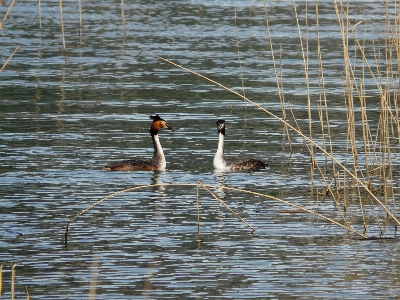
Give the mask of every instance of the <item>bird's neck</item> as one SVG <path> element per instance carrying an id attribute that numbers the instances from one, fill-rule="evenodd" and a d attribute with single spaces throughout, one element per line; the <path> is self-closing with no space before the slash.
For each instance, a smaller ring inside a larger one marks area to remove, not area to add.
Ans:
<path id="1" fill-rule="evenodd" d="M 152 134 L 152 139 L 154 148 L 153 161 L 155 161 L 162 169 L 165 168 L 166 164 L 166 162 L 163 150 L 159 140 L 158 134 Z"/>
<path id="2" fill-rule="evenodd" d="M 225 166 L 224 149 L 224 138 L 225 138 L 224 134 L 220 133 L 219 134 L 219 139 L 217 151 L 214 157 L 214 168 L 219 169 L 224 167 Z"/>

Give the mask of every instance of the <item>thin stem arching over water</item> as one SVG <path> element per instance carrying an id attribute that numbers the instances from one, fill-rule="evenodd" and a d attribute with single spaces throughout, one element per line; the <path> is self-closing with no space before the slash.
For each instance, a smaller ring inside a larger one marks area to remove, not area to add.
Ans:
<path id="1" fill-rule="evenodd" d="M 342 224 L 334 220 L 319 213 L 310 210 L 304 207 L 269 195 L 247 190 L 219 185 L 220 186 L 203 184 L 199 182 L 195 184 L 183 183 L 152 184 L 148 185 L 138 186 L 118 191 L 107 196 L 101 199 L 84 209 L 76 215 L 67 223 L 64 238 L 65 245 L 67 248 L 69 231 L 69 226 L 80 216 L 92 208 L 98 205 L 104 201 L 120 194 L 133 191 L 155 187 L 169 187 L 173 186 L 192 187 L 196 187 L 196 196 L 197 198 L 196 203 L 198 200 L 198 187 L 201 187 L 211 194 L 215 198 L 219 201 L 221 200 L 208 190 L 211 189 L 224 189 L 261 197 L 267 198 L 296 208 L 300 210 L 314 215 L 319 218 L 323 219 L 329 222 L 345 229 L 363 238 L 367 238 L 366 235 L 355 230 L 348 224 Z M 250 228 L 254 231 L 254 228 L 241 218 L 229 208 L 229 209 L 234 215 L 240 219 Z M 197 223 L 199 228 L 199 211 L 198 214 L 198 222 Z M 224 203 L 223 205 L 227 207 Z M 200 232 L 198 228 L 198 233 Z"/>

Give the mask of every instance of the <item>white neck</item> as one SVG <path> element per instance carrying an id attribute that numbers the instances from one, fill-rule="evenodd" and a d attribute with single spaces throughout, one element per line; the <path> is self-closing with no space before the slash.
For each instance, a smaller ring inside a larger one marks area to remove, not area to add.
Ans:
<path id="1" fill-rule="evenodd" d="M 158 165 L 158 169 L 161 170 L 165 170 L 166 166 L 166 162 L 163 150 L 160 143 L 159 138 L 157 134 L 153 135 L 152 134 L 152 138 L 154 147 L 154 152 L 152 160 Z"/>
<path id="2" fill-rule="evenodd" d="M 216 154 L 215 153 L 213 164 L 215 169 L 219 170 L 227 168 L 226 167 L 226 165 L 224 155 L 224 140 L 225 136 L 221 133 L 219 133 L 219 137 L 218 148 Z"/>

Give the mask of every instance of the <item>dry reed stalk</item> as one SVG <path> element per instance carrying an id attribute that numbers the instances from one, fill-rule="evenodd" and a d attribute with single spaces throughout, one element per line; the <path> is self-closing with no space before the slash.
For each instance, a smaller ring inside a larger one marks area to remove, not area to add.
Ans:
<path id="1" fill-rule="evenodd" d="M 15 288 L 15 276 L 16 272 L 15 269 L 18 264 L 19 263 L 13 263 L 12 269 L 11 280 L 11 300 L 14 300 Z"/>
<path id="2" fill-rule="evenodd" d="M 387 108 L 387 126 L 386 137 L 388 164 L 387 179 L 384 186 L 384 192 L 388 191 L 389 195 L 384 196 L 388 198 L 390 197 L 394 213 L 396 214 L 396 208 L 395 195 L 393 183 L 393 174 L 392 155 L 395 154 L 395 149 L 396 141 L 395 136 L 400 137 L 399 113 L 397 103 L 393 93 L 391 98 L 391 90 L 396 91 L 395 77 L 396 72 L 394 65 L 396 57 L 398 66 L 398 56 L 393 57 L 392 52 L 398 53 L 398 43 L 396 46 L 396 41 L 399 37 L 399 33 L 397 27 L 395 30 L 397 37 L 393 35 L 390 20 L 388 3 L 386 3 L 385 9 L 386 17 L 385 27 L 387 32 L 384 36 L 390 36 L 393 38 L 385 38 L 385 49 L 389 49 L 389 51 L 385 51 L 384 61 L 386 62 L 386 82 L 389 82 L 386 86 L 384 97 L 382 100 Z M 392 110 L 395 110 L 395 115 L 391 114 Z"/>
<path id="3" fill-rule="evenodd" d="M 319 106 L 320 123 L 322 136 L 323 145 L 324 149 L 327 149 L 326 138 L 328 139 L 329 151 L 333 156 L 333 150 L 331 136 L 329 118 L 328 108 L 326 95 L 325 88 L 325 84 L 323 68 L 323 62 L 322 58 L 320 38 L 319 21 L 319 12 L 318 1 L 316 1 L 315 9 L 316 17 L 317 46 L 318 70 L 318 79 L 319 89 L 320 93 Z M 332 161 L 332 173 L 335 174 L 335 165 Z M 325 137 L 325 126 L 327 132 Z M 325 116 L 325 121 L 323 120 Z M 327 157 L 325 156 L 325 157 L 327 161 Z"/>
<path id="4" fill-rule="evenodd" d="M 30 300 L 31 299 L 30 296 L 28 289 L 27 285 L 26 287 L 25 285 L 27 297 L 27 300 Z"/>
<path id="5" fill-rule="evenodd" d="M 121 0 L 121 17 L 123 25 L 124 31 L 124 36 L 126 36 L 126 26 L 124 14 L 124 0 Z"/>
<path id="6" fill-rule="evenodd" d="M 306 50 L 304 50 L 303 41 L 297 11 L 296 4 L 295 0 L 293 0 L 294 10 L 296 22 L 298 30 L 300 45 L 302 55 L 303 59 L 305 78 L 306 81 L 307 97 L 308 123 L 309 125 L 309 138 L 312 139 L 312 122 L 311 105 L 310 88 L 308 67 L 309 69 L 308 56 L 308 27 L 307 25 L 308 19 L 306 15 L 306 19 Z M 311 157 L 314 157 L 314 152 L 312 143 L 308 146 L 310 153 Z M 313 178 L 314 168 L 314 164 L 311 164 L 310 173 L 310 178 Z M 308 1 L 306 1 L 306 13 L 307 15 L 307 5 Z"/>
<path id="7" fill-rule="evenodd" d="M 38 0 L 39 17 L 39 27 L 41 31 L 42 29 L 42 25 L 41 10 L 41 0 Z"/>
<path id="8" fill-rule="evenodd" d="M 366 176 L 364 180 L 369 183 L 371 181 L 370 177 L 369 166 L 369 160 L 370 148 L 366 145 L 369 145 L 369 137 L 368 133 L 369 133 L 368 121 L 366 111 L 367 107 L 366 106 L 366 100 L 365 95 L 363 91 L 363 81 L 361 81 L 360 84 L 360 97 L 361 119 L 361 124 L 362 134 L 364 149 L 364 154 L 365 164 Z M 363 207 L 363 203 L 361 198 L 359 195 L 359 204 L 363 222 L 364 226 L 364 233 L 366 230 L 366 221 Z M 363 66 L 362 71 L 364 76 L 364 64 Z"/>
<path id="9" fill-rule="evenodd" d="M 213 193 L 204 185 L 199 181 L 196 182 L 213 197 L 218 201 L 225 207 L 236 217 L 241 221 L 247 225 L 254 233 L 255 229 L 241 217 L 235 212 L 222 200 Z"/>
<path id="10" fill-rule="evenodd" d="M 295 127 L 300 133 L 301 131 L 300 127 L 295 116 L 292 108 L 290 102 L 288 102 L 288 109 L 290 112 L 293 119 L 293 121 L 296 127 Z M 307 144 L 304 145 L 307 147 L 307 155 L 310 155 L 311 158 L 312 163 L 314 161 L 314 157 L 312 156 L 310 154 L 309 148 Z"/>
<path id="11" fill-rule="evenodd" d="M 270 30 L 268 14 L 267 8 L 266 1 L 264 1 L 264 11 L 268 36 L 269 41 L 272 60 L 275 79 L 276 79 L 276 84 L 278 89 L 278 93 L 280 100 L 283 120 L 287 121 L 286 114 L 284 97 L 283 88 L 283 80 L 282 63 L 282 59 L 281 52 L 282 54 L 282 49 L 281 47 L 280 56 L 280 77 L 278 74 L 276 65 L 274 52 L 273 47 L 272 38 Z M 289 129 L 284 122 L 284 127 L 288 138 L 288 142 L 290 147 L 290 152 L 292 153 L 291 143 L 290 142 L 290 136 Z"/>
<path id="12" fill-rule="evenodd" d="M 199 195 L 198 186 L 196 186 L 196 200 L 197 212 L 197 216 L 198 232 L 198 237 L 200 234 L 200 216 L 199 199 Z"/>
<path id="13" fill-rule="evenodd" d="M 343 197 L 342 195 L 343 203 L 343 207 L 344 211 L 347 211 L 347 201 L 348 197 L 347 192 L 347 186 L 348 186 L 346 182 L 347 180 L 347 174 L 345 173 L 343 173 Z"/>
<path id="14" fill-rule="evenodd" d="M 381 30 L 367 15 L 364 11 L 359 5 L 358 7 L 359 9 L 373 26 L 387 39 L 391 41 L 397 48 L 398 49 L 399 49 L 398 36 L 399 32 L 397 32 L 395 33 L 395 37 L 392 41 L 389 36 L 388 36 L 382 31 Z M 395 7 L 394 11 L 396 12 L 397 10 Z M 387 1 L 386 4 L 388 3 Z M 395 27 L 397 26 L 396 24 Z M 396 29 L 397 31 L 397 28 Z"/>
<path id="15" fill-rule="evenodd" d="M 282 118 L 286 121 L 287 121 L 286 108 L 284 96 L 283 77 L 283 67 L 282 62 L 283 64 L 282 53 L 282 47 L 281 45 L 280 52 L 280 69 L 279 76 L 280 74 L 279 81 L 280 87 L 278 93 L 279 91 L 279 95 L 282 113 Z M 291 143 L 289 128 L 285 125 L 284 126 L 284 130 L 286 134 L 287 139 L 291 155 L 293 151 Z"/>
<path id="16" fill-rule="evenodd" d="M 82 23 L 83 25 L 82 18 L 82 0 L 79 0 L 79 37 L 82 37 L 82 31 L 83 26 Z"/>
<path id="17" fill-rule="evenodd" d="M 0 70 L 0 74 L 3 71 L 8 64 L 11 59 L 12 59 L 15 54 L 19 49 L 20 46 L 18 45 L 16 48 L 4 64 Z"/>
<path id="18" fill-rule="evenodd" d="M 89 291 L 88 299 L 90 300 L 94 300 L 96 296 L 97 279 L 98 273 L 99 259 L 97 255 L 94 255 L 92 259 L 91 271 L 91 275 Z"/>
<path id="19" fill-rule="evenodd" d="M 365 176 L 364 180 L 367 182 L 371 182 L 370 173 L 370 167 L 369 169 L 370 162 L 369 160 L 371 151 L 370 144 L 369 134 L 370 132 L 368 123 L 367 110 L 366 102 L 366 98 L 364 90 L 364 86 L 363 82 L 360 82 L 360 96 L 359 94 L 360 106 L 361 126 L 363 146 L 364 153 L 365 167 Z M 363 69 L 362 68 L 364 74 L 364 67 Z"/>
<path id="20" fill-rule="evenodd" d="M 235 5 L 234 18 L 234 22 L 236 30 L 236 45 L 237 49 L 238 61 L 239 65 L 241 82 L 243 95 L 244 97 L 245 95 L 244 81 L 243 77 L 241 60 L 239 44 L 238 29 L 237 22 L 236 7 Z M 246 103 L 245 101 L 245 108 L 247 111 Z"/>
<path id="21" fill-rule="evenodd" d="M 4 17 L 3 18 L 2 22 L 0 24 L 0 30 L 2 31 L 3 26 L 5 22 L 8 17 L 8 16 L 16 1 L 17 0 L 13 0 L 8 9 Z"/>
<path id="22" fill-rule="evenodd" d="M 394 22 L 395 22 L 394 26 L 394 30 L 392 31 L 393 39 L 392 39 L 396 49 L 396 58 L 397 62 L 399 62 L 400 60 L 400 14 L 398 13 L 399 14 L 395 14 Z M 397 106 L 398 100 L 400 100 L 400 95 L 399 90 L 397 90 L 397 94 L 394 96 L 397 96 L 394 100 Z M 395 11 L 396 11 L 400 10 L 400 7 L 397 6 L 397 2 L 395 2 Z M 398 63 L 397 66 L 397 72 L 400 73 L 400 64 Z M 400 135 L 400 130 L 399 132 L 399 137 Z M 399 120 L 399 118 L 396 119 Z"/>
<path id="23" fill-rule="evenodd" d="M 250 103 L 254 106 L 258 108 L 277 120 L 278 120 L 284 124 L 289 128 L 294 131 L 309 143 L 328 156 L 345 172 L 367 192 L 375 202 L 379 204 L 393 221 L 398 225 L 400 225 L 400 222 L 393 214 L 374 194 L 363 181 L 347 168 L 338 160 L 331 154 L 326 151 L 326 150 L 313 140 L 302 133 L 301 131 L 294 127 L 285 120 L 282 119 L 260 105 L 229 88 L 216 81 L 209 78 L 199 73 L 182 66 L 142 48 L 142 51 L 138 55 L 143 52 L 145 52 L 160 60 L 179 68 L 208 81 L 232 93 Z"/>
<path id="24" fill-rule="evenodd" d="M 358 177 L 361 176 L 362 178 L 362 172 L 359 172 L 358 157 L 357 142 L 356 138 L 355 117 L 355 111 L 354 98 L 352 92 L 348 92 L 345 98 L 345 103 L 347 115 L 348 132 L 348 136 L 347 140 L 351 146 L 351 159 L 353 170 L 354 175 Z M 362 199 L 359 185 L 356 185 L 356 193 L 357 193 L 360 205 L 360 209 L 362 212 Z M 347 85 L 349 90 L 351 91 L 353 85 L 351 81 Z M 351 188 L 352 184 L 344 186 Z M 363 215 L 364 229 L 365 227 L 365 220 Z"/>
<path id="25" fill-rule="evenodd" d="M 382 163 L 386 166 L 388 166 L 390 162 L 390 145 L 388 140 L 389 136 L 388 119 L 388 108 L 384 99 L 381 99 L 380 104 L 381 102 L 381 125 L 380 140 L 380 144 L 382 145 L 380 153 L 381 153 L 381 159 Z M 387 171 L 385 167 L 380 174 L 381 176 L 381 185 L 383 185 L 383 187 L 385 195 L 384 199 L 385 201 L 386 206 L 387 204 L 386 190 L 387 188 Z"/>
<path id="26" fill-rule="evenodd" d="M 243 96 L 245 96 L 245 91 L 243 75 L 242 69 L 241 58 L 239 43 L 239 38 L 237 22 L 236 7 L 235 5 L 234 18 L 234 22 L 236 30 L 236 44 L 238 59 L 240 74 L 241 83 Z M 243 124 L 242 139 L 241 139 L 243 142 L 245 129 L 247 125 L 246 119 L 247 109 L 247 104 L 244 100 L 244 108 L 245 106 L 244 115 L 244 120 Z M 231 103 L 230 109 L 232 114 L 233 105 Z M 244 147 L 244 143 L 242 143 L 242 147 Z"/>
<path id="27" fill-rule="evenodd" d="M 64 31 L 63 14 L 63 9 L 62 0 L 59 0 L 60 12 L 60 18 L 61 30 L 62 38 L 63 48 L 63 52 L 65 59 L 66 66 L 68 65 L 67 58 L 66 49 L 65 36 Z"/>

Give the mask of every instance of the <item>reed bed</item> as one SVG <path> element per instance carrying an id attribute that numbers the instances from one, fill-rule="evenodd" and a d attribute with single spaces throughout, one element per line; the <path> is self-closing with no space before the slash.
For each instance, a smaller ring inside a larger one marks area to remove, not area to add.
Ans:
<path id="1" fill-rule="evenodd" d="M 311 127 L 311 123 L 315 118 L 311 117 L 309 109 L 309 123 L 307 145 L 311 160 L 310 168 L 312 176 L 316 176 L 314 169 L 316 162 L 313 146 L 323 152 L 332 162 L 330 169 L 317 167 L 319 177 L 327 183 L 326 190 L 338 209 L 345 212 L 350 202 L 358 202 L 360 214 L 363 220 L 364 232 L 367 232 L 367 222 L 364 217 L 366 210 L 372 209 L 375 216 L 375 221 L 384 237 L 384 229 L 381 221 L 388 218 L 398 225 L 395 193 L 393 177 L 393 162 L 399 158 L 399 132 L 398 95 L 399 85 L 398 70 L 399 52 L 399 40 L 397 6 L 394 15 L 389 15 L 388 2 L 384 2 L 382 6 L 382 18 L 377 26 L 359 6 L 360 14 L 365 17 L 362 21 L 349 15 L 349 2 L 334 1 L 334 7 L 342 42 L 343 56 L 343 68 L 344 106 L 346 110 L 347 128 L 347 148 L 346 161 L 342 164 L 338 164 L 335 160 L 330 132 L 329 113 L 324 86 L 323 57 L 320 47 L 318 20 L 318 2 L 311 9 L 315 14 L 316 18 L 314 22 L 317 37 L 318 77 L 320 88 L 319 98 L 315 104 L 318 108 L 318 113 L 320 128 L 317 133 L 321 136 L 322 144 L 317 146 L 312 140 L 313 133 Z M 368 114 L 368 102 L 373 96 L 367 95 L 366 84 L 372 80 L 375 84 L 375 90 L 368 89 L 369 93 L 377 94 L 379 99 L 381 112 L 378 121 Z M 309 65 L 306 58 L 310 56 L 307 37 L 304 39 L 299 29 L 299 35 L 307 86 Z M 377 40 L 370 41 L 367 37 L 371 23 L 377 32 Z M 372 53 L 365 52 L 367 43 L 374 49 Z M 294 7 L 297 24 L 299 24 L 295 1 Z M 292 112 L 292 121 L 297 124 L 295 116 Z M 285 106 L 282 105 L 283 116 L 286 115 Z M 379 124 L 376 131 L 372 132 L 371 128 L 376 128 L 375 124 Z M 383 208 L 383 212 L 377 208 L 375 204 Z M 310 97 L 308 97 L 308 107 L 310 107 Z M 306 15 L 306 28 L 309 28 Z M 265 8 L 266 16 L 268 21 L 267 8 Z M 335 185 L 331 185 L 333 177 Z M 314 134 L 317 130 L 313 128 Z M 300 133 L 294 130 L 296 134 Z M 278 76 L 275 72 L 278 81 Z"/>

